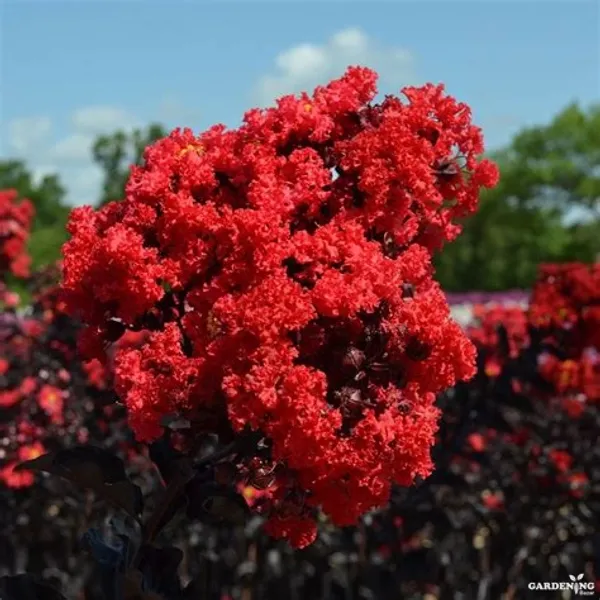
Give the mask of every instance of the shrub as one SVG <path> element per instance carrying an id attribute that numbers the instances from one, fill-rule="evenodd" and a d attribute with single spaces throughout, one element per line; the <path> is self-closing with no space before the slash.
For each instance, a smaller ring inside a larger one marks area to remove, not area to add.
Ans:
<path id="1" fill-rule="evenodd" d="M 316 538 L 316 511 L 320 509 L 338 525 L 352 525 L 364 512 L 387 503 L 392 483 L 407 485 L 432 471 L 430 452 L 438 422 L 435 394 L 474 374 L 474 348 L 451 317 L 443 294 L 433 278 L 430 253 L 460 232 L 453 219 L 474 212 L 480 187 L 494 185 L 498 175 L 493 164 L 477 158 L 482 149 L 481 130 L 471 125 L 468 107 L 443 94 L 443 86 L 403 89 L 408 105 L 393 96 L 374 105 L 376 75 L 368 69 L 350 68 L 342 78 L 315 90 L 314 96 L 282 97 L 275 108 L 249 111 L 237 131 L 216 126 L 196 138 L 190 130 L 177 131 L 145 150 L 145 165 L 132 168 L 124 199 L 94 211 L 88 207 L 73 210 L 68 227 L 72 235 L 64 250 L 64 290 L 67 306 L 87 323 L 82 349 L 103 361 L 103 346 L 127 330 L 151 330 L 150 338 L 140 349 L 117 351 L 115 389 L 127 407 L 130 425 L 140 441 L 151 442 L 161 437 L 164 418 L 177 413 L 191 424 L 180 434 L 182 449 L 192 454 L 208 435 L 216 435 L 222 449 L 253 432 L 257 446 L 246 444 L 229 464 L 233 480 L 250 483 L 269 479 L 269 493 L 253 508 L 268 516 L 268 532 L 303 548 Z"/>
<path id="2" fill-rule="evenodd" d="M 110 527 L 89 529 L 83 539 L 98 564 L 93 578 L 75 559 L 66 564 L 89 580 L 86 598 L 158 599 L 310 596 L 326 598 L 428 594 L 435 598 L 515 596 L 530 581 L 569 581 L 572 573 L 592 574 L 600 484 L 596 438 L 598 427 L 599 268 L 582 265 L 543 265 L 528 310 L 480 310 L 478 323 L 465 333 L 450 319 L 447 303 L 433 276 L 430 254 L 459 233 L 454 219 L 476 210 L 478 187 L 495 183 L 494 167 L 476 158 L 482 147 L 479 131 L 470 124 L 468 110 L 432 86 L 405 89 L 409 105 L 392 98 L 373 106 L 374 74 L 353 68 L 342 78 L 308 96 L 282 98 L 275 109 L 249 112 L 238 131 L 216 127 L 197 137 L 179 129 L 147 150 L 144 166 L 133 168 L 125 199 L 98 210 L 75 209 L 65 250 L 63 291 L 42 293 L 25 319 L 9 311 L 2 316 L 10 331 L 11 361 L 3 367 L 9 388 L 3 480 L 29 494 L 33 470 L 54 473 L 92 491 L 129 513 L 129 520 L 113 520 Z M 195 548 L 203 559 L 186 572 L 201 575 L 185 587 L 175 573 L 185 555 L 171 544 Z M 111 402 L 112 378 L 138 442 L 127 438 L 120 406 L 106 419 L 104 398 Z M 11 598 L 41 584 L 26 576 L 3 578 L 3 593 Z M 155 488 L 142 445 L 159 471 L 164 494 L 157 499 L 147 493 Z M 75 315 L 86 322 L 80 347 L 93 362 L 78 363 L 74 345 L 79 327 Z M 265 519 L 267 533 L 299 547 L 312 546 L 296 553 L 253 527 Z M 117 454 L 138 460 L 130 481 Z M 186 516 L 184 529 L 164 529 L 178 513 Z M 102 440 L 106 448 L 76 445 L 86 438 Z M 250 510 L 260 517 L 241 530 Z M 196 529 L 192 520 L 219 527 Z M 14 549 L 23 548 L 23 539 L 12 539 Z"/>

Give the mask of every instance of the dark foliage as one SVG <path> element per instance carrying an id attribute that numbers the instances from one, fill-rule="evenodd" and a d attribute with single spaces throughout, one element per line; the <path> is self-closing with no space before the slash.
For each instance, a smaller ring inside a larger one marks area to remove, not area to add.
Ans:
<path id="1" fill-rule="evenodd" d="M 70 418 L 63 423 L 46 422 L 33 397 L 6 408 L 2 415 L 4 463 L 18 445 L 13 427 L 27 409 L 30 420 L 47 424 L 41 439 L 47 453 L 33 459 L 13 472 L 42 471 L 33 486 L 0 488 L 0 566 L 6 575 L 0 581 L 1 600 L 53 600 L 63 598 L 82 600 L 179 600 L 276 599 L 353 600 L 389 598 L 466 599 L 529 598 L 528 582 L 570 581 L 570 575 L 583 574 L 585 582 L 596 581 L 600 556 L 598 517 L 600 513 L 600 411 L 594 402 L 580 403 L 574 412 L 572 400 L 539 373 L 540 358 L 551 353 L 563 361 L 574 353 L 565 340 L 549 342 L 548 332 L 529 328 L 528 340 L 515 350 L 512 331 L 506 327 L 496 328 L 494 341 L 480 345 L 478 376 L 470 383 L 458 386 L 439 400 L 444 415 L 435 452 L 436 473 L 413 489 L 396 491 L 388 508 L 366 516 L 356 528 L 336 529 L 322 522 L 317 543 L 299 552 L 266 537 L 241 494 L 224 476 L 242 448 L 206 439 L 201 451 L 187 455 L 177 450 L 168 438 L 187 425 L 174 415 L 167 436 L 144 452 L 129 436 L 120 411 L 104 413 L 114 400 L 109 388 L 91 384 L 89 372 L 71 358 L 77 325 L 57 311 L 25 355 L 16 353 L 3 380 L 11 390 L 28 376 L 58 385 L 57 374 L 67 368 Z M 7 341 L 23 336 L 23 318 L 4 312 L 3 323 Z M 46 295 L 27 318 L 40 317 L 48 308 Z M 87 430 L 87 445 L 82 445 L 76 432 Z M 545 591 L 538 597 L 559 598 L 560 592 Z M 248 444 L 261 443 L 255 436 L 248 436 Z M 490 373 L 490 359 L 499 367 Z"/>

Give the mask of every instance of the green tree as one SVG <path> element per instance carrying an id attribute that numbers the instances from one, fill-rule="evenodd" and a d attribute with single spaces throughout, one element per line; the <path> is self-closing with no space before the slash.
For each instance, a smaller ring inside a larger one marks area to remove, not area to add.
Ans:
<path id="1" fill-rule="evenodd" d="M 16 189 L 21 197 L 30 199 L 33 204 L 36 212 L 29 242 L 29 251 L 32 257 L 33 268 L 55 262 L 60 256 L 60 250 L 62 245 L 67 238 L 65 227 L 70 209 L 64 202 L 66 191 L 57 174 L 46 175 L 38 183 L 23 161 L 17 160 L 2 160 L 0 164 L 0 189 Z"/>
<path id="2" fill-rule="evenodd" d="M 120 200 L 123 196 L 126 182 L 129 175 L 129 167 L 133 164 L 138 164 L 142 163 L 144 148 L 166 135 L 166 131 L 161 124 L 152 124 L 143 129 L 137 129 L 130 133 L 119 131 L 109 135 L 99 136 L 92 147 L 93 158 L 97 165 L 101 167 L 104 174 L 102 192 L 98 204 L 102 205 L 113 200 Z"/>
<path id="3" fill-rule="evenodd" d="M 586 112 L 576 104 L 572 104 L 556 116 L 549 125 L 527 128 L 516 136 L 507 153 L 509 160 L 503 175 L 503 185 L 509 193 L 520 186 L 525 201 L 557 205 L 566 212 L 576 208 L 590 211 L 590 216 L 597 218 L 600 214 L 600 104 L 592 105 Z M 524 174 L 525 183 L 514 181 Z"/>
<path id="4" fill-rule="evenodd" d="M 569 237 L 568 232 L 562 222 L 561 213 L 555 209 L 544 207 L 514 205 L 506 201 L 499 189 L 484 193 L 482 197 L 480 211 L 466 222 L 463 234 L 457 241 L 446 247 L 436 259 L 437 273 L 443 286 L 450 291 L 486 290 L 491 291 L 528 287 L 533 280 L 539 263 L 561 260 Z"/>
<path id="5" fill-rule="evenodd" d="M 44 176 L 37 184 L 35 179 L 23 161 L 17 160 L 0 160 L 0 189 L 14 188 L 18 191 L 21 197 L 29 198 L 34 205 L 36 212 L 34 229 L 53 226 L 57 224 L 63 225 L 66 220 L 70 208 L 64 204 L 66 191 L 57 175 L 53 174 Z"/>
<path id="6" fill-rule="evenodd" d="M 576 105 L 571 105 L 554 118 L 549 125 L 528 128 L 519 133 L 508 147 L 492 157 L 498 162 L 501 174 L 500 183 L 495 189 L 482 192 L 479 212 L 465 222 L 463 235 L 436 257 L 438 275 L 444 287 L 450 291 L 485 290 L 491 291 L 530 287 L 540 262 L 567 261 L 593 261 L 600 251 L 600 105 L 594 105 L 586 112 Z"/>

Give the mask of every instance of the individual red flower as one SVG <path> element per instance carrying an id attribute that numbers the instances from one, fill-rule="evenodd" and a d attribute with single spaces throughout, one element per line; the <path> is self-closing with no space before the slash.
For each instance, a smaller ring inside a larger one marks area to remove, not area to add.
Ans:
<path id="1" fill-rule="evenodd" d="M 569 476 L 568 480 L 572 495 L 579 498 L 584 496 L 589 483 L 589 479 L 587 475 L 583 472 L 577 472 Z"/>
<path id="2" fill-rule="evenodd" d="M 18 457 L 20 462 L 28 461 L 37 458 L 46 452 L 44 446 L 39 442 L 34 442 L 33 444 L 25 446 L 20 447 L 18 451 Z"/>
<path id="3" fill-rule="evenodd" d="M 567 451 L 555 449 L 551 449 L 548 453 L 549 458 L 559 472 L 564 473 L 569 471 L 573 463 L 573 458 Z"/>
<path id="4" fill-rule="evenodd" d="M 240 483 L 239 489 L 242 495 L 250 507 L 253 507 L 263 499 L 266 498 L 271 498 L 273 491 L 268 489 L 264 490 L 258 489 L 252 486 L 245 486 Z"/>
<path id="5" fill-rule="evenodd" d="M 42 385 L 38 394 L 38 402 L 41 408 L 49 415 L 53 422 L 59 422 L 63 419 L 64 402 L 63 391 L 51 385 Z"/>
<path id="6" fill-rule="evenodd" d="M 472 449 L 476 452 L 481 452 L 485 450 L 487 446 L 487 441 L 484 435 L 480 433 L 471 433 L 467 438 L 467 442 Z"/>
<path id="7" fill-rule="evenodd" d="M 91 385 L 99 389 L 105 389 L 107 385 L 107 368 L 97 359 L 93 359 L 90 361 L 84 362 L 82 366 L 86 373 L 89 381 Z"/>
<path id="8" fill-rule="evenodd" d="M 571 418 L 576 419 L 582 415 L 585 410 L 585 398 L 581 397 L 567 397 L 562 400 L 562 406 L 567 413 Z"/>
<path id="9" fill-rule="evenodd" d="M 18 403 L 22 398 L 21 392 L 17 389 L 18 390 L 12 390 L 4 391 L 0 392 L 0 407 L 6 408 L 14 405 Z"/>
<path id="10" fill-rule="evenodd" d="M 496 358 L 491 358 L 486 361 L 484 372 L 487 376 L 491 378 L 497 377 L 501 372 L 502 367 L 500 361 Z"/>
<path id="11" fill-rule="evenodd" d="M 8 487 L 15 488 L 19 488 L 28 487 L 34 483 L 34 474 L 30 471 L 19 471 L 15 472 L 14 469 L 19 463 L 37 458 L 46 452 L 44 446 L 39 442 L 32 443 L 34 444 L 21 446 L 18 450 L 18 460 L 7 465 L 0 469 L 0 478 Z"/>
<path id="12" fill-rule="evenodd" d="M 491 511 L 496 511 L 503 510 L 505 505 L 504 502 L 504 498 L 502 493 L 497 491 L 493 492 L 489 490 L 485 490 L 482 494 L 482 502 L 485 507 L 486 508 Z"/>
<path id="13" fill-rule="evenodd" d="M 26 396 L 30 394 L 37 389 L 38 385 L 38 381 L 35 377 L 29 376 L 25 376 L 21 382 L 19 389 L 20 393 Z"/>

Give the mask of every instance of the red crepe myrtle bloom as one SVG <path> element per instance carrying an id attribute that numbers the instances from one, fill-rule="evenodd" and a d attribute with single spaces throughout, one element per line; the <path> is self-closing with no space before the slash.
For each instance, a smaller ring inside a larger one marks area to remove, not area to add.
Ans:
<path id="1" fill-rule="evenodd" d="M 22 381 L 19 387 L 19 392 L 25 396 L 30 394 L 36 389 L 38 385 L 38 381 L 34 377 L 30 376 L 26 376 Z"/>
<path id="2" fill-rule="evenodd" d="M 252 486 L 243 486 L 241 483 L 238 489 L 250 507 L 255 507 L 262 499 L 267 498 L 271 498 L 273 491 L 268 489 L 264 490 L 258 489 Z"/>
<path id="3" fill-rule="evenodd" d="M 0 392 L 0 407 L 6 408 L 14 405 L 18 403 L 22 398 L 21 393 L 17 390 L 9 390 L 7 391 Z"/>
<path id="4" fill-rule="evenodd" d="M 585 473 L 581 472 L 571 474 L 568 479 L 569 485 L 571 489 L 571 494 L 575 497 L 582 497 L 585 495 L 586 489 L 589 483 L 589 479 Z"/>
<path id="5" fill-rule="evenodd" d="M 25 471 L 15 472 L 14 469 L 19 463 L 37 458 L 46 452 L 44 446 L 39 442 L 35 442 L 29 445 L 25 445 L 20 447 L 17 454 L 18 460 L 11 463 L 0 469 L 0 478 L 8 487 L 17 488 L 27 487 L 33 484 L 34 478 L 34 474 L 29 471 Z"/>
<path id="6" fill-rule="evenodd" d="M 551 344 L 560 345 L 566 355 L 559 358 L 550 354 L 542 357 L 540 364 L 540 374 L 552 384 L 557 394 L 594 402 L 600 400 L 600 343 L 598 313 L 598 306 L 600 302 L 600 262 L 590 266 L 577 263 L 570 263 L 561 265 L 543 265 L 533 290 L 528 318 L 534 326 L 542 328 Z"/>
<path id="7" fill-rule="evenodd" d="M 467 437 L 467 441 L 470 447 L 476 452 L 481 452 L 485 450 L 487 446 L 487 441 L 484 435 L 480 433 L 472 433 Z"/>
<path id="8" fill-rule="evenodd" d="M 529 319 L 535 326 L 570 330 L 580 321 L 587 326 L 577 327 L 576 334 L 582 346 L 598 346 L 598 327 L 591 327 L 592 322 L 598 323 L 598 304 L 600 300 L 600 263 L 589 265 L 578 263 L 568 263 L 559 265 L 547 264 L 540 267 L 539 277 L 533 289 L 529 312 Z"/>
<path id="9" fill-rule="evenodd" d="M 30 259 L 26 251 L 26 246 L 35 209 L 29 200 L 22 200 L 17 203 L 18 195 L 17 190 L 0 190 L 0 274 L 10 272 L 19 277 L 26 277 L 29 273 Z"/>
<path id="10" fill-rule="evenodd" d="M 584 413 L 585 409 L 585 397 L 581 396 L 576 397 L 567 397 L 562 400 L 562 407 L 567 413 L 571 418 L 576 419 L 580 417 Z"/>
<path id="11" fill-rule="evenodd" d="M 488 510 L 493 511 L 503 510 L 505 506 L 504 499 L 502 492 L 498 491 L 493 492 L 489 490 L 484 490 L 482 493 L 482 503 Z"/>
<path id="12" fill-rule="evenodd" d="M 569 471 L 571 467 L 573 462 L 573 458 L 567 451 L 555 449 L 551 449 L 548 454 L 550 459 L 558 471 L 564 473 Z"/>
<path id="13" fill-rule="evenodd" d="M 502 369 L 503 362 L 506 357 L 499 355 L 499 339 L 498 328 L 501 326 L 505 328 L 508 340 L 509 357 L 513 358 L 517 356 L 521 349 L 528 344 L 527 319 L 526 311 L 519 307 L 491 306 L 479 306 L 475 308 L 474 315 L 476 320 L 467 330 L 470 338 L 480 350 L 484 350 L 487 356 L 484 371 L 488 377 L 492 378 L 498 376 Z"/>
<path id="14" fill-rule="evenodd" d="M 139 345 L 115 349 L 116 390 L 128 408 L 130 424 L 139 440 L 152 441 L 162 434 L 164 416 L 183 412 L 194 424 L 193 433 L 211 432 L 226 437 L 252 428 L 269 439 L 271 465 L 279 467 L 267 530 L 301 547 L 315 539 L 314 511 L 320 507 L 337 525 L 353 524 L 362 513 L 387 502 L 392 482 L 407 485 L 432 471 L 430 452 L 440 414 L 434 403 L 436 393 L 474 374 L 475 349 L 451 317 L 446 300 L 432 276 L 431 253 L 460 232 L 455 220 L 476 210 L 479 188 L 496 184 L 497 167 L 478 157 L 482 150 L 481 131 L 470 123 L 470 108 L 443 94 L 443 86 L 404 89 L 408 104 L 392 97 L 374 106 L 376 74 L 358 66 L 313 94 L 280 98 L 275 108 L 249 111 L 237 131 L 216 126 L 196 137 L 190 130 L 177 130 L 145 151 L 145 165 L 132 168 L 124 200 L 95 211 L 89 207 L 74 209 L 68 226 L 73 238 L 64 247 L 64 299 L 69 309 L 80 314 L 88 326 L 81 344 L 90 356 L 106 361 L 105 349 L 127 330 L 151 332 Z"/>
<path id="15" fill-rule="evenodd" d="M 0 308 L 16 308 L 19 304 L 21 300 L 19 295 L 15 292 L 9 291 L 4 283 L 0 282 Z"/>
<path id="16" fill-rule="evenodd" d="M 35 442 L 28 446 L 24 446 L 19 449 L 18 454 L 19 461 L 23 461 L 22 462 L 35 459 L 44 454 L 45 450 L 44 446 L 39 442 Z"/>
<path id="17" fill-rule="evenodd" d="M 13 472 L 14 465 L 29 457 L 19 458 L 27 448 L 51 447 L 52 449 L 77 443 L 84 443 L 87 438 L 98 440 L 98 421 L 102 418 L 101 407 L 105 402 L 112 402 L 113 394 L 107 391 L 103 393 L 85 375 L 78 357 L 74 357 L 76 334 L 79 326 L 76 321 L 64 315 L 55 285 L 49 288 L 42 273 L 36 273 L 31 280 L 33 301 L 25 317 L 8 313 L 9 319 L 5 319 L 2 351 L 7 357 L 7 366 L 2 378 L 6 389 L 0 392 L 0 404 L 4 417 L 0 425 L 0 470 L 3 480 L 12 486 L 27 487 L 34 482 L 32 474 Z M 111 420 L 112 432 L 124 421 L 116 415 Z M 112 441 L 103 437 L 102 444 L 109 445 Z M 39 292 L 37 286 L 45 286 Z"/>
<path id="18" fill-rule="evenodd" d="M 49 416 L 53 422 L 61 423 L 63 416 L 64 402 L 62 390 L 51 385 L 43 385 L 40 390 L 38 396 L 38 402 L 40 406 Z"/>

